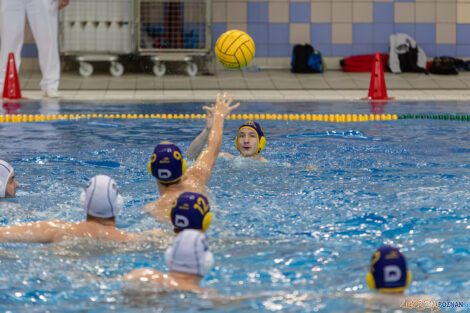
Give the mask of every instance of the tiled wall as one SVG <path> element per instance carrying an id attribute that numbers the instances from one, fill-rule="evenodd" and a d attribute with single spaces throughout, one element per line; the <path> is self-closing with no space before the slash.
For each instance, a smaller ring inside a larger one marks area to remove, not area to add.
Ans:
<path id="1" fill-rule="evenodd" d="M 371 54 L 375 52 L 388 53 L 389 35 L 400 32 L 407 33 L 415 39 L 429 57 L 444 55 L 463 57 L 470 57 L 470 0 L 309 0 L 271 0 L 267 1 L 237 0 L 213 0 L 213 41 L 226 30 L 236 28 L 246 31 L 252 36 L 256 45 L 256 56 L 261 58 L 282 57 L 289 57 L 294 43 L 309 42 L 325 56 L 338 57 L 361 54 Z"/>
<path id="2" fill-rule="evenodd" d="M 212 0 L 213 18 L 213 44 L 217 40 L 218 36 L 229 29 L 240 29 L 248 32 L 256 43 L 256 57 L 259 65 L 286 65 L 294 44 L 305 42 L 310 43 L 326 57 L 340 57 L 361 54 L 371 54 L 375 52 L 388 53 L 389 35 L 394 33 L 403 32 L 413 36 L 429 57 L 447 55 L 461 57 L 470 57 L 470 0 L 269 0 L 265 1 L 251 0 Z M 27 28 L 23 56 L 36 57 L 37 53 L 29 28 Z"/>

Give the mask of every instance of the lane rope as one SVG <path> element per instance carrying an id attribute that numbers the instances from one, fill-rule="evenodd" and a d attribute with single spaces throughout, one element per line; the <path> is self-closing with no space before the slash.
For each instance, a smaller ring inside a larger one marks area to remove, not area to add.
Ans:
<path id="1" fill-rule="evenodd" d="M 241 113 L 228 115 L 226 120 L 284 120 L 307 121 L 344 122 L 354 122 L 383 121 L 405 119 L 420 119 L 449 120 L 470 121 L 470 115 L 433 114 L 408 114 L 404 115 L 388 114 L 291 114 L 281 114 L 259 113 L 254 114 Z M 190 119 L 205 119 L 207 114 L 164 114 L 130 114 L 132 113 L 124 114 L 85 114 L 54 114 L 50 115 L 38 114 L 4 114 L 0 115 L 0 123 L 13 123 L 36 122 L 64 120 L 95 119 Z"/>

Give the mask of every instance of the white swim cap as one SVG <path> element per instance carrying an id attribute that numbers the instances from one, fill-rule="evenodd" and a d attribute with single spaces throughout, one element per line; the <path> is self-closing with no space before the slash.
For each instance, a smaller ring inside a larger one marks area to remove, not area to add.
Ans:
<path id="1" fill-rule="evenodd" d="M 81 198 L 82 207 L 88 215 L 101 218 L 106 218 L 115 217 L 119 212 L 122 207 L 122 198 L 118 193 L 117 184 L 113 179 L 105 175 L 97 175 L 92 178 L 87 185 L 86 190 L 82 193 Z"/>
<path id="2" fill-rule="evenodd" d="M 0 160 L 0 198 L 4 198 L 5 197 L 6 187 L 9 179 L 14 170 L 10 164 L 3 160 Z"/>
<path id="3" fill-rule="evenodd" d="M 170 270 L 179 272 L 195 274 L 202 276 L 206 275 L 210 271 L 214 264 L 213 254 L 209 250 L 204 233 L 200 231 L 192 229 L 185 229 L 177 235 L 173 242 L 172 246 L 167 249 L 165 255 L 165 261 Z"/>

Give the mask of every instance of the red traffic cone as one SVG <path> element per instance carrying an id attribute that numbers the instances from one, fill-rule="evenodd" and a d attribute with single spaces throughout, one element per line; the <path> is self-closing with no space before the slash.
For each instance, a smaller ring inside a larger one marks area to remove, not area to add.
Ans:
<path id="1" fill-rule="evenodd" d="M 368 96 L 367 98 L 363 98 L 363 100 L 390 100 L 394 98 L 388 97 L 385 83 L 383 66 L 381 57 L 380 53 L 376 52 L 374 58 L 374 62 L 372 67 L 370 84 Z"/>
<path id="2" fill-rule="evenodd" d="M 21 94 L 19 81 L 16 69 L 15 59 L 13 53 L 9 53 L 7 68 L 5 77 L 3 94 L 3 98 L 14 99 L 20 99 L 22 98 Z"/>

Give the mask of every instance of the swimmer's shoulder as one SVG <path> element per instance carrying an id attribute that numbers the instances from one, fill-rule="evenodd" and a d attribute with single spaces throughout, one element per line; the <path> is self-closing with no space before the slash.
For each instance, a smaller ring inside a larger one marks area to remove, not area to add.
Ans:
<path id="1" fill-rule="evenodd" d="M 132 271 L 123 276 L 119 277 L 118 279 L 130 281 L 151 282 L 162 284 L 164 283 L 165 279 L 167 279 L 167 275 L 161 272 L 156 270 L 156 269 L 146 267 L 144 268 L 139 268 Z"/>
<path id="2" fill-rule="evenodd" d="M 224 152 L 220 152 L 218 156 L 220 157 L 227 158 L 234 158 L 235 156 L 229 153 Z"/>
<path id="3" fill-rule="evenodd" d="M 268 160 L 262 156 L 258 154 L 258 155 L 251 157 L 247 157 L 246 158 L 255 160 L 263 162 L 269 162 L 269 160 Z M 221 157 L 231 159 L 235 158 L 236 156 L 229 153 L 224 152 L 220 152 L 222 153 L 219 153 L 219 157 Z M 245 157 L 240 156 L 242 159 L 245 158 Z"/>
<path id="4" fill-rule="evenodd" d="M 159 200 L 155 200 L 151 202 L 150 202 L 146 204 L 145 204 L 143 208 L 144 212 L 146 212 L 150 214 L 152 213 L 156 205 L 156 202 Z"/>
<path id="5" fill-rule="evenodd" d="M 174 201 L 178 198 L 180 194 L 186 191 L 196 192 L 204 194 L 206 193 L 206 187 L 200 180 L 197 176 L 190 173 L 185 173 L 181 181 L 178 185 L 171 188 L 160 189 L 160 198 L 144 205 L 143 210 L 147 213 L 153 216 L 157 221 L 162 222 L 169 222 L 168 212 Z"/>
<path id="6" fill-rule="evenodd" d="M 147 213 L 153 215 L 158 214 L 159 211 L 165 208 L 169 205 L 171 205 L 172 201 L 176 198 L 175 197 L 171 191 L 165 190 L 160 190 L 161 193 L 159 198 L 155 200 L 144 205 L 143 210 Z"/>
<path id="7" fill-rule="evenodd" d="M 21 205 L 15 202 L 11 202 L 4 199 L 0 199 L 0 207 L 17 208 L 15 209 L 22 208 Z"/>
<path id="8" fill-rule="evenodd" d="M 267 159 L 262 156 L 258 154 L 258 155 L 255 156 L 255 159 L 262 162 L 269 162 Z"/>
<path id="9" fill-rule="evenodd" d="M 123 280 L 132 281 L 143 283 L 150 283 L 155 284 L 161 286 L 165 288 L 186 291 L 201 293 L 205 292 L 209 293 L 213 290 L 201 287 L 196 284 L 182 281 L 178 281 L 169 274 L 161 272 L 153 268 L 142 268 L 136 269 L 125 275 L 117 279 Z"/>
<path id="10" fill-rule="evenodd" d="M 49 223 L 50 227 L 54 230 L 55 234 L 53 241 L 65 241 L 72 240 L 77 237 L 91 237 L 87 234 L 88 232 L 87 223 L 86 221 L 75 223 L 68 222 L 59 220 L 50 220 Z"/>
<path id="11" fill-rule="evenodd" d="M 156 229 L 147 230 L 140 233 L 128 234 L 129 238 L 129 240 L 142 241 L 159 241 L 166 238 L 170 238 L 174 236 L 172 232 L 166 231 L 160 228 L 156 228 Z"/>
<path id="12" fill-rule="evenodd" d="M 136 240 L 135 239 L 139 236 L 134 234 L 129 234 L 121 230 L 114 226 L 107 225 L 102 225 L 94 222 L 88 221 L 84 221 L 76 223 L 70 223 L 64 222 L 60 228 L 61 231 L 58 232 L 58 237 L 56 241 L 67 241 L 76 238 L 101 239 L 107 240 L 111 240 L 123 242 Z"/>
<path id="13" fill-rule="evenodd" d="M 174 201 L 181 193 L 186 192 L 193 192 L 200 193 L 206 195 L 207 191 L 207 187 L 204 179 L 200 176 L 198 171 L 190 171 L 194 168 L 190 168 L 185 174 L 182 179 L 181 183 L 177 187 L 170 191 L 168 193 Z"/>

